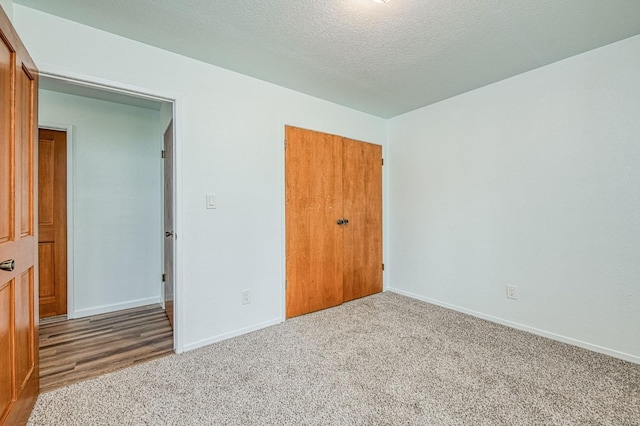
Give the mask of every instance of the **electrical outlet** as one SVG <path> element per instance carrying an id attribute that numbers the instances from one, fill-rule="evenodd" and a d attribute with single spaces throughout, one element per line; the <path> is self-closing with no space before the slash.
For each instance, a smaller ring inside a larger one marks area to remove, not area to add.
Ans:
<path id="1" fill-rule="evenodd" d="M 507 285 L 506 288 L 506 295 L 508 299 L 510 299 L 517 300 L 517 296 L 516 287 L 511 285 Z"/>
<path id="2" fill-rule="evenodd" d="M 251 295 L 249 290 L 246 290 L 242 292 L 242 303 L 243 305 L 250 304 L 251 302 Z"/>

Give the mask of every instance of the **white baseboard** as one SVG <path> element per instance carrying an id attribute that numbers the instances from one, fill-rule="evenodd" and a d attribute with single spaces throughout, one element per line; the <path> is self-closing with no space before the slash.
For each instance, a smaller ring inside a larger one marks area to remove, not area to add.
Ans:
<path id="1" fill-rule="evenodd" d="M 72 315 L 68 315 L 68 319 L 75 319 L 80 318 L 112 312 L 149 305 L 154 304 L 161 304 L 162 302 L 159 296 L 155 297 L 140 299 L 119 303 L 81 309 L 75 311 Z"/>
<path id="2" fill-rule="evenodd" d="M 279 318 L 270 320 L 247 327 L 199 341 L 192 343 L 186 344 L 183 348 L 185 352 L 209 345 L 215 343 L 244 334 L 281 323 L 283 321 Z"/>
<path id="3" fill-rule="evenodd" d="M 437 300 L 395 288 L 390 287 L 386 290 L 398 294 L 463 313 L 513 328 L 558 341 L 617 358 L 634 363 L 640 364 L 640 357 L 582 341 L 525 325 L 489 315 Z"/>

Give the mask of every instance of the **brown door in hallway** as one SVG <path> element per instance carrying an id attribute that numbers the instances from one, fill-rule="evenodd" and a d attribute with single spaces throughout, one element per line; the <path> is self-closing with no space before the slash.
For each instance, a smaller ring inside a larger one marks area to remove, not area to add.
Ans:
<path id="1" fill-rule="evenodd" d="M 174 153 L 173 122 L 171 122 L 166 130 L 164 134 L 164 151 L 163 155 L 164 161 L 164 263 L 164 272 L 163 277 L 165 310 L 169 319 L 171 326 L 174 327 L 174 244 L 175 238 L 173 224 L 173 175 Z"/>
<path id="2" fill-rule="evenodd" d="M 38 342 L 37 269 L 37 212 L 34 207 L 37 201 L 36 173 L 34 160 L 37 150 L 34 140 L 37 134 L 37 70 L 3 10 L 0 7 L 0 424 L 12 425 L 26 423 L 38 393 L 39 378 L 37 348 Z"/>
<path id="3" fill-rule="evenodd" d="M 67 313 L 67 196 L 66 192 L 67 184 L 67 157 L 66 132 L 53 130 L 40 129 L 38 147 L 38 218 L 39 240 L 39 304 L 40 318 L 62 315 Z"/>
<path id="4" fill-rule="evenodd" d="M 353 299 L 382 291 L 382 151 L 380 146 L 323 133 L 287 126 L 285 130 L 286 146 L 285 157 L 286 225 L 286 318 L 292 317 L 334 306 Z"/>

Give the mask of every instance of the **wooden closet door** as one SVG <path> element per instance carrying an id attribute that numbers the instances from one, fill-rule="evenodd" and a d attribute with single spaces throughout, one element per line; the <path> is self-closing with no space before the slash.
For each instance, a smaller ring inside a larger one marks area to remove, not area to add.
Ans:
<path id="1" fill-rule="evenodd" d="M 341 304 L 343 300 L 343 236 L 342 227 L 336 223 L 343 216 L 342 169 L 343 171 L 342 137 L 287 126 L 285 130 L 286 138 L 285 162 L 286 220 L 286 317 L 288 318 Z"/>
<path id="2" fill-rule="evenodd" d="M 37 260 L 36 197 L 34 160 L 37 147 L 33 142 L 37 131 L 37 70 L 4 12 L 0 9 L 0 425 L 25 424 L 37 396 L 39 383 L 38 358 L 37 276 L 36 272 Z"/>
<path id="3" fill-rule="evenodd" d="M 343 138 L 343 181 L 344 215 L 349 224 L 343 225 L 344 235 L 344 271 L 343 292 L 344 302 L 383 291 L 382 289 L 382 146 Z"/>

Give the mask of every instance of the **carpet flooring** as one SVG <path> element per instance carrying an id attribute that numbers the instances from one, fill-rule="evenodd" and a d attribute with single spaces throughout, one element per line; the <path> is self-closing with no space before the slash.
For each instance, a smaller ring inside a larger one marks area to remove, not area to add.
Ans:
<path id="1" fill-rule="evenodd" d="M 640 366 L 492 323 L 391 293 L 383 293 L 327 310 L 289 320 L 284 323 L 183 354 L 169 356 L 40 395 L 30 419 L 32 425 L 640 425 Z"/>

